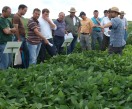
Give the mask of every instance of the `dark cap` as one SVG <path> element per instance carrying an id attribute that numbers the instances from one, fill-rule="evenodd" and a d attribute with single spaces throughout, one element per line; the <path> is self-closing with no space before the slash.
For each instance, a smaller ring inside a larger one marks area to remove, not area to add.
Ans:
<path id="1" fill-rule="evenodd" d="M 83 16 L 82 15 L 86 16 L 86 13 L 82 11 L 82 13 L 81 11 L 79 17 Z"/>

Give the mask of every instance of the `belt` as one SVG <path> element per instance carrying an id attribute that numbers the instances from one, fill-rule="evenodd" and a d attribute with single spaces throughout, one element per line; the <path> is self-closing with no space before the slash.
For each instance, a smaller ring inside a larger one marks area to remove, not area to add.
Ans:
<path id="1" fill-rule="evenodd" d="M 97 31 L 93 30 L 96 32 L 100 32 L 102 31 Z"/>
<path id="2" fill-rule="evenodd" d="M 80 33 L 84 35 L 89 35 L 89 33 Z"/>

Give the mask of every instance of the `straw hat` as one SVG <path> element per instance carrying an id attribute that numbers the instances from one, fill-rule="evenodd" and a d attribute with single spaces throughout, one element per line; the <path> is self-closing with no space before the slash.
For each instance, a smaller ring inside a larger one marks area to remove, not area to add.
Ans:
<path id="1" fill-rule="evenodd" d="M 120 12 L 121 15 L 125 15 L 126 13 L 123 11 Z"/>
<path id="2" fill-rule="evenodd" d="M 118 12 L 116 13 L 120 14 L 119 9 L 117 7 L 113 7 L 109 10 L 111 11 Z"/>
<path id="3" fill-rule="evenodd" d="M 70 9 L 71 10 L 67 12 L 77 12 L 75 8 L 73 7 Z"/>

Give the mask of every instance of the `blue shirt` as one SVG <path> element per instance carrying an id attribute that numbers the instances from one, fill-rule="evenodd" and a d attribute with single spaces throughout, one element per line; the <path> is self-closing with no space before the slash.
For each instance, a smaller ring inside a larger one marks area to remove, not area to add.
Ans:
<path id="1" fill-rule="evenodd" d="M 94 17 L 90 19 L 92 20 L 92 21 L 95 25 L 99 25 L 100 27 L 100 25 L 97 21 L 95 17 Z M 95 27 L 94 26 L 93 31 L 101 31 L 101 28 L 97 27 Z M 101 22 L 101 18 L 98 18 L 100 22 Z"/>
<path id="2" fill-rule="evenodd" d="M 54 32 L 54 35 L 61 36 L 59 37 L 64 37 L 65 33 L 66 25 L 65 21 L 63 21 L 55 20 L 54 23 L 56 24 L 57 28 Z"/>
<path id="3" fill-rule="evenodd" d="M 126 41 L 124 39 L 124 30 L 123 32 L 124 27 L 122 23 L 122 22 L 119 17 L 114 17 L 116 18 L 112 18 L 111 22 L 112 24 L 110 38 L 110 45 L 112 45 L 114 47 L 121 47 L 125 45 L 126 43 Z"/>

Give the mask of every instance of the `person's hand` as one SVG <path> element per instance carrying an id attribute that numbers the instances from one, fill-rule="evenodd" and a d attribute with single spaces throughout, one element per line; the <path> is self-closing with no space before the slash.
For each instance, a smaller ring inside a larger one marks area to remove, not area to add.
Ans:
<path id="1" fill-rule="evenodd" d="M 104 29 L 104 26 L 98 26 L 103 29 Z"/>
<path id="2" fill-rule="evenodd" d="M 51 22 L 49 18 L 50 17 L 46 17 L 44 18 L 48 23 Z"/>
<path id="3" fill-rule="evenodd" d="M 49 44 L 49 41 L 46 39 L 45 38 L 44 42 L 46 45 Z"/>
<path id="4" fill-rule="evenodd" d="M 16 28 L 12 28 L 9 30 L 13 33 L 14 33 L 18 30 Z"/>

